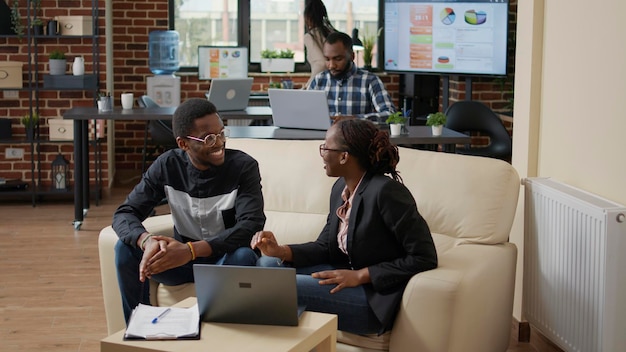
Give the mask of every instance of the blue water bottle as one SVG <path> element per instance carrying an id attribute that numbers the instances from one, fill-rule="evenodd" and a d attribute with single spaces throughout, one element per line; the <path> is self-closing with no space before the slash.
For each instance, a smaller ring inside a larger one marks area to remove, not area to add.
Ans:
<path id="1" fill-rule="evenodd" d="M 179 33 L 175 31 L 169 30 L 166 31 L 160 30 L 149 32 L 149 67 L 152 73 L 159 75 L 169 75 L 174 73 L 179 70 L 179 56 L 178 52 L 179 38 Z"/>

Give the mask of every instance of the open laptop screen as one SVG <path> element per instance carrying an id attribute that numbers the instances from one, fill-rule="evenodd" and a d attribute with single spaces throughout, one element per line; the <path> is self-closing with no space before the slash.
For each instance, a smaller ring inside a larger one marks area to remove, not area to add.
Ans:
<path id="1" fill-rule="evenodd" d="M 268 91 L 274 126 L 285 128 L 307 129 L 318 130 L 326 130 L 331 127 L 331 122 L 326 93 L 320 90 L 279 89 L 269 89 Z"/>
<path id="2" fill-rule="evenodd" d="M 296 280 L 295 268 L 277 268 L 245 266 L 194 264 L 193 269 L 198 306 L 201 319 L 206 322 L 298 326 L 298 314 Z"/>
<path id="3" fill-rule="evenodd" d="M 247 107 L 253 82 L 253 78 L 221 78 L 219 79 L 213 79 L 206 97 L 210 101 L 217 107 L 218 111 L 232 111 L 243 110 Z"/>

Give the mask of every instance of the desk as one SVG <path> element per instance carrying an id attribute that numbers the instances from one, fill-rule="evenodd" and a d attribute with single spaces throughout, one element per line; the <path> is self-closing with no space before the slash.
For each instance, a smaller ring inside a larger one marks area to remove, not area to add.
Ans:
<path id="1" fill-rule="evenodd" d="M 93 107 L 75 107 L 66 111 L 63 116 L 64 119 L 81 120 L 101 119 L 112 120 L 138 120 L 142 121 L 155 120 L 171 120 L 177 107 L 158 107 L 130 109 L 122 109 L 118 108 L 108 111 L 103 112 Z M 240 119 L 269 120 L 272 116 L 272 112 L 270 107 L 266 106 L 249 106 L 245 110 L 237 111 L 223 111 L 218 114 L 224 119 Z"/>
<path id="2" fill-rule="evenodd" d="M 217 351 L 265 351 L 269 352 L 286 351 L 305 351 L 332 352 L 336 351 L 337 315 L 305 311 L 301 315 L 298 327 L 239 324 L 213 323 L 201 323 L 200 340 L 153 341 L 123 340 L 124 329 L 106 338 L 101 341 L 101 352 L 129 352 L 168 351 L 172 352 Z M 195 298 L 189 298 L 175 305 L 187 307 L 196 302 Z"/>
<path id="3" fill-rule="evenodd" d="M 89 160 L 88 121 L 93 119 L 114 120 L 137 120 L 141 121 L 156 120 L 171 120 L 176 107 L 163 107 L 128 109 L 117 108 L 110 111 L 100 111 L 94 107 L 76 107 L 68 110 L 63 114 L 63 119 L 74 120 L 74 197 L 75 213 L 73 225 L 75 229 L 79 229 L 89 208 Z M 271 108 L 264 106 L 253 106 L 241 111 L 227 111 L 218 113 L 225 119 L 242 119 L 265 120 L 271 119 Z"/>
<path id="4" fill-rule="evenodd" d="M 229 126 L 230 134 L 230 138 L 278 139 L 295 140 L 324 140 L 326 131 L 312 130 L 289 129 L 272 126 Z M 441 136 L 433 136 L 431 127 L 427 126 L 408 126 L 408 133 L 397 136 L 391 136 L 390 139 L 395 144 L 418 145 L 447 145 L 450 151 L 454 151 L 455 144 L 466 144 L 471 142 L 471 137 L 461 133 L 445 128 Z"/>
<path id="5" fill-rule="evenodd" d="M 89 208 L 89 189 L 88 120 L 96 119 L 117 120 L 160 120 L 171 119 L 176 108 L 168 107 L 133 109 L 124 110 L 119 108 L 111 111 L 101 112 L 96 108 L 84 107 L 76 107 L 65 112 L 62 118 L 74 120 L 74 197 L 75 215 L 73 224 L 75 229 L 79 229 Z M 391 137 L 391 141 L 396 144 L 411 145 L 446 145 L 448 151 L 454 151 L 455 144 L 467 144 L 471 142 L 471 138 L 464 134 L 444 128 L 442 136 L 433 136 L 429 126 L 409 126 L 407 134 Z M 324 140 L 326 131 L 284 129 L 273 126 L 228 126 L 231 133 L 230 138 L 286 139 L 297 140 Z M 221 112 L 220 115 L 225 119 L 248 119 L 267 120 L 271 118 L 271 108 L 262 106 L 252 106 L 243 111 L 235 111 Z"/>

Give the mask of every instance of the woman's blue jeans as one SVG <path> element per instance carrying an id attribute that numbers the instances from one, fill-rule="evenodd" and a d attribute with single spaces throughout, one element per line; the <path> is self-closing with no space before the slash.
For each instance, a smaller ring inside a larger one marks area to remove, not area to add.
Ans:
<path id="1" fill-rule="evenodd" d="M 115 246 L 115 259 L 118 279 L 118 283 L 120 288 L 125 319 L 127 323 L 133 310 L 139 303 L 150 304 L 149 289 L 149 281 L 143 283 L 139 281 L 139 265 L 143 255 L 143 251 L 128 245 L 118 240 Z M 250 247 L 240 247 L 236 251 L 226 254 L 220 258 L 206 257 L 198 258 L 183 265 L 152 276 L 151 279 L 163 284 L 170 285 L 178 285 L 186 283 L 194 282 L 193 271 L 193 264 L 237 265 L 254 266 L 258 258 L 255 252 Z"/>
<path id="2" fill-rule="evenodd" d="M 335 270 L 335 268 L 329 265 L 316 265 L 316 266 L 296 268 L 296 276 L 298 296 L 298 305 L 302 305 L 306 306 L 306 310 L 311 311 L 334 314 L 338 315 L 338 329 L 344 331 L 357 334 L 370 334 L 377 333 L 381 330 L 382 326 L 369 306 L 363 286 L 345 288 L 331 295 L 330 291 L 335 285 L 320 285 L 319 280 L 311 276 L 312 273 L 326 270 Z M 284 266 L 279 259 L 274 257 L 262 256 L 257 262 L 257 266 L 274 267 L 279 267 Z"/>

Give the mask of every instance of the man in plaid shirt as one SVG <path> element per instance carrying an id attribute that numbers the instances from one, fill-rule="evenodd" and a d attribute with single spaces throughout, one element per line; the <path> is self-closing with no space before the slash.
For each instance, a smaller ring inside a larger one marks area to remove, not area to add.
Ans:
<path id="1" fill-rule="evenodd" d="M 340 32 L 333 32 L 326 39 L 323 50 L 327 69 L 314 77 L 308 89 L 325 90 L 331 116 L 334 120 L 339 116 L 353 116 L 359 118 L 365 118 L 375 121 L 384 122 L 388 116 L 396 111 L 390 96 L 379 77 L 365 70 L 357 68 L 353 61 L 355 57 L 352 47 L 352 39 L 347 34 Z"/>

